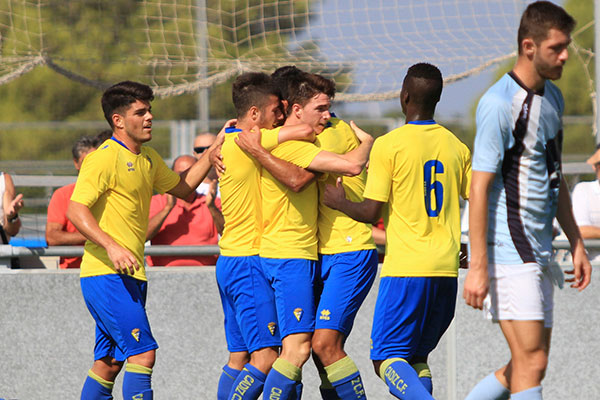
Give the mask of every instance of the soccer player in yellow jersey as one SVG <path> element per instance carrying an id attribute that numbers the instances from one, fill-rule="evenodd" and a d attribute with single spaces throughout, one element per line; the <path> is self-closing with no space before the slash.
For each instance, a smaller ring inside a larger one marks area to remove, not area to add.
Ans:
<path id="1" fill-rule="evenodd" d="M 326 205 L 342 211 L 356 220 L 373 223 L 377 221 L 384 204 L 388 202 L 388 215 L 386 219 L 386 255 L 382 269 L 380 286 L 374 314 L 371 356 L 377 374 L 384 380 L 395 397 L 403 399 L 432 399 L 431 375 L 427 363 L 428 354 L 434 349 L 453 318 L 456 298 L 460 242 L 460 215 L 459 196 L 467 199 L 471 171 L 469 150 L 449 131 L 433 121 L 435 107 L 440 98 L 443 84 L 441 73 L 435 66 L 423 62 L 410 67 L 404 80 L 400 96 L 402 109 L 406 117 L 406 125 L 392 131 L 376 140 L 370 157 L 369 172 L 362 202 L 354 202 L 346 198 L 342 181 L 335 186 L 327 185 L 323 200 Z"/>
<path id="2" fill-rule="evenodd" d="M 319 200 L 318 231 L 318 248 L 319 256 L 318 271 L 321 284 L 319 300 L 316 316 L 315 332 L 312 340 L 313 356 L 318 368 L 322 383 L 320 390 L 323 399 L 366 399 L 361 376 L 355 364 L 344 350 L 344 344 L 351 330 L 356 314 L 371 288 L 377 272 L 378 256 L 373 238 L 371 225 L 356 221 L 339 211 L 331 208 Z M 317 137 L 317 143 L 320 148 L 339 154 L 344 154 L 358 147 L 359 142 L 351 126 L 336 117 L 331 117 L 327 127 Z M 359 175 L 344 178 L 344 185 L 351 200 L 362 202 L 367 170 L 363 170 Z M 326 174 L 318 180 L 319 191 L 321 198 L 326 184 L 335 184 L 338 174 Z"/>
<path id="3" fill-rule="evenodd" d="M 150 103 L 153 99 L 152 88 L 136 82 L 126 81 L 110 87 L 102 95 L 102 106 L 105 116 L 113 131 L 113 136 L 84 159 L 67 212 L 68 218 L 87 239 L 81 266 L 81 285 L 83 297 L 96 323 L 96 341 L 94 353 L 94 362 L 82 389 L 81 399 L 112 399 L 113 382 L 127 359 L 127 364 L 123 384 L 123 399 L 152 399 L 151 375 L 158 346 L 152 335 L 145 309 L 147 284 L 143 261 L 144 245 L 148 221 L 150 199 L 154 190 L 162 193 L 167 192 L 179 198 L 185 198 L 198 186 L 210 169 L 209 155 L 202 158 L 180 176 L 169 169 L 156 151 L 142 144 L 152 139 L 152 116 Z"/>
<path id="4" fill-rule="evenodd" d="M 301 368 L 310 355 L 312 334 L 315 324 L 315 298 L 314 294 L 316 278 L 318 193 L 316 182 L 312 182 L 297 194 L 279 183 L 268 170 L 262 177 L 263 219 L 263 232 L 260 248 L 261 263 L 274 290 L 282 342 L 282 351 L 269 373 L 264 386 L 264 396 L 270 398 L 287 399 L 301 392 Z M 335 83 L 318 75 L 303 73 L 289 77 L 290 87 L 285 127 L 307 122 L 318 135 L 324 130 L 330 118 L 329 109 L 335 90 Z M 360 173 L 367 159 L 373 140 L 370 135 L 357 129 L 361 144 L 354 150 L 342 155 L 323 150 L 311 143 L 292 141 L 282 143 L 270 153 L 312 171 L 337 173 L 348 176 Z M 263 165 L 268 152 L 254 137 L 241 134 L 238 143 Z"/>
<path id="5" fill-rule="evenodd" d="M 258 137 L 267 149 L 272 149 L 280 142 L 293 139 L 314 139 L 313 129 L 305 123 L 277 130 L 271 129 L 280 123 L 283 118 L 278 88 L 267 74 L 250 72 L 240 75 L 233 83 L 232 98 L 238 117 L 236 128 L 227 131 L 221 151 L 222 162 L 227 166 L 220 178 L 222 209 L 225 220 L 225 227 L 220 243 L 221 253 L 216 268 L 217 281 L 224 311 L 226 340 L 230 355 L 219 380 L 217 399 L 257 399 L 261 393 L 265 378 L 277 356 L 281 343 L 273 293 L 269 283 L 262 270 L 258 254 L 262 232 L 262 202 L 260 182 L 262 166 L 237 145 L 238 135 L 242 130 Z M 311 173 L 286 161 L 271 157 L 266 168 L 279 177 L 281 182 L 294 190 L 300 190 L 304 183 L 314 178 Z M 259 128 L 269 128 L 261 136 Z"/>

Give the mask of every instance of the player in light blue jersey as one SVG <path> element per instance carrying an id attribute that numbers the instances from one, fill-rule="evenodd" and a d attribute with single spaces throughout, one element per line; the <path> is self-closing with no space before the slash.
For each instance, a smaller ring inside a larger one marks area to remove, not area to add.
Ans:
<path id="1" fill-rule="evenodd" d="M 498 322 L 511 351 L 511 360 L 504 366 L 481 381 L 468 395 L 467 400 L 496 399 L 542 399 L 541 383 L 547 366 L 552 324 L 553 287 L 549 270 L 552 236 L 552 220 L 556 216 L 570 242 L 573 256 L 572 287 L 582 290 L 590 283 L 591 269 L 578 228 L 574 220 L 568 188 L 561 174 L 562 116 L 564 106 L 561 92 L 550 80 L 559 79 L 568 56 L 567 49 L 575 22 L 562 8 L 546 1 L 530 4 L 522 16 L 518 37 L 519 54 L 514 68 L 487 91 L 480 101 L 477 111 L 477 132 L 474 149 L 472 182 L 470 194 L 470 225 L 471 265 L 465 281 L 463 296 L 467 304 L 489 312 L 493 320 Z"/>

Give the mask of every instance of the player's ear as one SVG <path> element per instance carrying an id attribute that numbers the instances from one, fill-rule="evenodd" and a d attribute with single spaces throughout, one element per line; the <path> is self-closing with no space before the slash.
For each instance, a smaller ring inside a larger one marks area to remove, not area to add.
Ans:
<path id="1" fill-rule="evenodd" d="M 292 113 L 299 119 L 301 118 L 302 114 L 302 107 L 298 104 L 296 103 L 292 105 Z"/>
<path id="2" fill-rule="evenodd" d="M 528 57 L 529 58 L 533 57 L 535 53 L 536 48 L 536 44 L 532 38 L 524 38 L 521 44 L 522 53 Z"/>
<path id="3" fill-rule="evenodd" d="M 123 116 L 117 113 L 114 113 L 111 118 L 114 126 L 120 129 L 124 129 Z"/>
<path id="4" fill-rule="evenodd" d="M 260 116 L 260 111 L 257 106 L 252 106 L 249 111 L 251 119 L 254 121 L 258 120 Z"/>

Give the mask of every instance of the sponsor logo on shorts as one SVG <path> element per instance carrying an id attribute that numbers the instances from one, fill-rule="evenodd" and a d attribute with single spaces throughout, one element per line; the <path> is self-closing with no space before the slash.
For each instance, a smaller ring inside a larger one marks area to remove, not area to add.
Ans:
<path id="1" fill-rule="evenodd" d="M 270 322 L 268 325 L 268 329 L 273 337 L 276 331 L 277 324 L 275 322 Z"/>
<path id="2" fill-rule="evenodd" d="M 293 312 L 293 313 L 299 323 L 300 319 L 301 320 L 303 314 L 303 310 L 300 308 L 296 308 Z"/>
<path id="3" fill-rule="evenodd" d="M 135 171 L 135 168 L 133 168 L 133 163 L 131 162 L 127 162 L 128 172 Z"/>
<path id="4" fill-rule="evenodd" d="M 331 311 L 327 309 L 323 309 L 320 314 L 320 320 L 325 320 L 329 321 L 330 319 Z"/>
<path id="5" fill-rule="evenodd" d="M 143 400 L 144 396 L 143 397 L 143 393 L 141 393 L 134 395 L 132 398 L 132 400 Z"/>
<path id="6" fill-rule="evenodd" d="M 131 331 L 131 333 L 132 335 L 137 342 L 139 342 L 140 338 L 140 329 L 136 328 Z"/>

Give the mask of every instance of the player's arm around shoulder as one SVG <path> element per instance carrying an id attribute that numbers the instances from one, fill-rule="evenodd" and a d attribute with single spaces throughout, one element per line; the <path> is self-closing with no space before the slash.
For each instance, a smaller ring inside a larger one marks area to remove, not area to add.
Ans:
<path id="1" fill-rule="evenodd" d="M 326 151 L 321 151 L 313 160 L 308 167 L 308 169 L 315 171 L 340 174 L 346 176 L 354 176 L 359 174 L 367 163 L 372 146 L 374 142 L 374 138 L 369 134 L 358 127 L 352 120 L 350 125 L 360 141 L 360 145 L 355 149 L 345 154 L 340 155 Z"/>
<path id="2" fill-rule="evenodd" d="M 294 132 L 289 130 L 281 133 L 286 127 L 277 128 L 277 130 L 273 130 L 265 131 L 265 135 L 277 134 L 277 142 L 282 144 L 278 146 L 272 146 L 276 149 L 276 154 L 273 154 L 262 145 L 271 143 L 273 138 L 263 139 L 262 131 L 256 126 L 249 132 L 240 132 L 236 140 L 236 144 L 260 163 L 272 176 L 291 190 L 296 193 L 304 189 L 316 177 L 313 173 L 303 168 L 303 165 L 295 165 L 293 156 L 287 159 L 283 156 L 293 153 L 298 148 L 311 147 L 315 147 L 314 144 L 307 142 L 299 142 L 294 138 L 307 137 L 308 127 L 312 133 L 312 128 L 305 124 L 299 124 L 300 130 Z M 282 153 L 282 158 L 278 158 L 279 153 Z M 283 142 L 281 138 L 286 138 Z"/>

